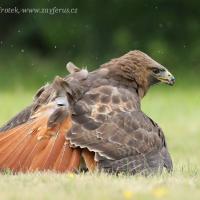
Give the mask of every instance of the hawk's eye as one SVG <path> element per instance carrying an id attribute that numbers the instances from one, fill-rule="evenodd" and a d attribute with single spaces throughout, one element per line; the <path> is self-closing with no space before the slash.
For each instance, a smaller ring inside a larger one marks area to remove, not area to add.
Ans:
<path id="1" fill-rule="evenodd" d="M 155 68 L 152 70 L 154 74 L 156 74 L 160 73 L 160 69 L 156 68 Z"/>

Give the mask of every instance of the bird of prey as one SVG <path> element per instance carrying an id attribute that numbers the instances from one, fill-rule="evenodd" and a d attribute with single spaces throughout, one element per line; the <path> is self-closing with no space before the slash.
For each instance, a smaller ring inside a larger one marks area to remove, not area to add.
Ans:
<path id="1" fill-rule="evenodd" d="M 161 128 L 141 110 L 141 101 L 144 96 L 152 85 L 161 82 L 171 85 L 175 83 L 175 78 L 167 69 L 144 53 L 138 50 L 134 50 L 118 58 L 113 59 L 102 65 L 95 71 L 89 72 L 85 69 L 80 69 L 72 63 L 68 63 L 67 68 L 70 74 L 63 78 L 57 76 L 53 82 L 44 86 L 38 90 L 31 105 L 26 108 L 13 118 L 0 129 L 0 169 L 10 169 L 15 172 L 25 172 L 50 170 L 58 172 L 77 172 L 82 169 L 93 171 L 96 170 L 101 170 L 112 173 L 149 174 L 161 172 L 164 167 L 168 171 L 172 171 L 172 161 L 167 146 L 165 137 Z"/>

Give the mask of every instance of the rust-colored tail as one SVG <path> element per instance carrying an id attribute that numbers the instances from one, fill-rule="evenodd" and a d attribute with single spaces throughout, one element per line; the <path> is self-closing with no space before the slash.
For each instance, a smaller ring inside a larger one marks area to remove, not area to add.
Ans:
<path id="1" fill-rule="evenodd" d="M 26 123 L 0 133 L 0 169 L 10 169 L 16 172 L 20 171 L 25 172 L 29 171 L 46 170 L 52 170 L 60 172 L 72 171 L 72 172 L 77 170 L 80 164 L 81 150 L 78 148 L 71 148 L 69 142 L 65 138 L 66 133 L 70 130 L 72 123 L 71 119 L 71 115 L 64 109 L 54 105 L 53 103 L 48 104 L 50 105 L 46 105 L 42 108 L 29 119 Z"/>

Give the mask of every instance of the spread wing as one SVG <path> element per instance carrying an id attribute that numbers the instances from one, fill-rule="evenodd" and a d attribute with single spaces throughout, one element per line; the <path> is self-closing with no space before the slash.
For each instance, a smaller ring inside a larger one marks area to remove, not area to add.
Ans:
<path id="1" fill-rule="evenodd" d="M 91 151 L 95 152 L 95 158 L 98 163 L 99 168 L 104 169 L 107 171 L 122 172 L 128 172 L 132 173 L 141 172 L 147 173 L 161 169 L 165 166 L 170 171 L 172 167 L 171 159 L 168 153 L 164 136 L 162 130 L 153 121 L 140 111 L 136 92 L 131 92 L 125 88 L 106 86 L 100 86 L 100 87 L 93 89 L 86 93 L 82 99 L 76 103 L 72 117 L 73 125 L 71 130 L 67 137 L 71 143 L 82 148 L 87 148 Z"/>
<path id="2" fill-rule="evenodd" d="M 80 162 L 80 148 L 72 149 L 68 141 L 66 141 L 65 136 L 69 131 L 72 123 L 71 116 L 71 110 L 69 104 L 70 94 L 69 87 L 64 79 L 57 77 L 52 84 L 39 90 L 32 105 L 13 118 L 10 122 L 1 129 L 0 140 L 0 169 L 6 169 L 8 168 L 14 171 L 23 171 L 48 170 L 53 170 L 61 172 L 66 171 L 73 171 L 78 169 Z"/>

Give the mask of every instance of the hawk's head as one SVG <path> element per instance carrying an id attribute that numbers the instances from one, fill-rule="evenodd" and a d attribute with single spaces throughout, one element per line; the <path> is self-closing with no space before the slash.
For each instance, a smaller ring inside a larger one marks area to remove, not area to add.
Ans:
<path id="1" fill-rule="evenodd" d="M 108 68 L 111 73 L 110 74 L 116 75 L 121 78 L 129 81 L 133 81 L 135 83 L 143 90 L 144 94 L 145 94 L 148 88 L 152 85 L 161 82 L 165 83 L 169 85 L 173 85 L 175 83 L 175 79 L 173 75 L 163 66 L 151 58 L 146 54 L 138 50 L 133 50 L 135 51 L 131 51 L 124 55 L 118 58 L 113 59 L 107 63 L 101 66 L 104 67 Z"/>

